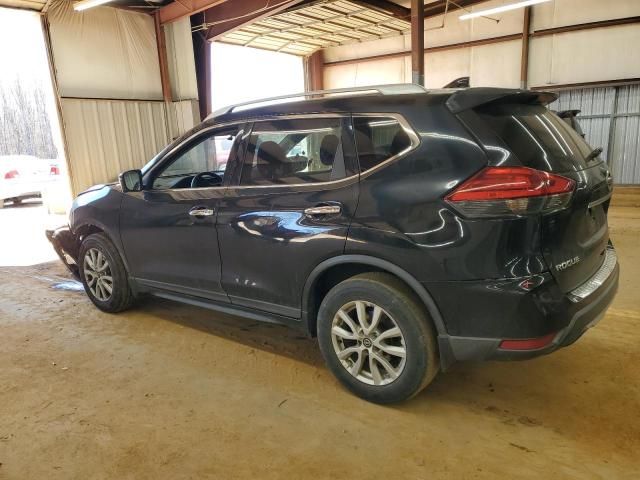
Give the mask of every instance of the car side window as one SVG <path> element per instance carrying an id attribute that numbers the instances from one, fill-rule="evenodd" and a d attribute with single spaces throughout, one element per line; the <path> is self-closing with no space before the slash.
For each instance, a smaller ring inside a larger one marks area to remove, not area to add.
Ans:
<path id="1" fill-rule="evenodd" d="M 207 187 L 218 186 L 222 184 L 228 161 L 237 137 L 238 127 L 215 131 L 210 134 L 200 138 L 186 149 L 176 155 L 155 177 L 152 184 L 152 189 L 178 189 L 196 187 Z"/>
<path id="2" fill-rule="evenodd" d="M 343 144 L 343 121 L 339 118 L 302 118 L 255 122 L 251 133 L 244 159 L 240 182 L 241 185 L 281 185 L 323 182 L 340 179 L 346 177 Z"/>
<path id="3" fill-rule="evenodd" d="M 379 116 L 381 117 L 356 116 L 354 119 L 354 130 L 356 145 L 360 167 L 360 171 L 364 172 L 372 168 L 394 156 L 404 152 L 410 148 L 412 143 L 409 136 L 398 120 L 392 117 Z"/>

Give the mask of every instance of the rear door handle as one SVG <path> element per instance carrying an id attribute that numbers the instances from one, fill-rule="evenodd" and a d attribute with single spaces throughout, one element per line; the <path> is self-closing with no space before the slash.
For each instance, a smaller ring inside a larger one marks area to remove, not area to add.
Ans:
<path id="1" fill-rule="evenodd" d="M 305 215 L 310 216 L 316 216 L 333 215 L 341 213 L 341 206 L 333 204 L 331 205 L 321 205 L 313 207 L 308 208 L 304 210 Z"/>
<path id="2" fill-rule="evenodd" d="M 203 217 L 210 216 L 214 215 L 215 211 L 212 209 L 205 207 L 194 207 L 188 211 L 189 215 L 193 217 Z"/>

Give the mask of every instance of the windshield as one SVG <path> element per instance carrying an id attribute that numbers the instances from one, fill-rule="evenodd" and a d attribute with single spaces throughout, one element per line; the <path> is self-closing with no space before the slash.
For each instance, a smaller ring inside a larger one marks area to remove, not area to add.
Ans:
<path id="1" fill-rule="evenodd" d="M 481 118 L 504 142 L 525 166 L 542 170 L 559 172 L 573 170 L 581 170 L 587 168 L 586 158 L 593 150 L 578 133 L 565 122 L 545 107 L 540 105 L 512 104 L 500 104 L 479 107 L 475 111 Z"/>

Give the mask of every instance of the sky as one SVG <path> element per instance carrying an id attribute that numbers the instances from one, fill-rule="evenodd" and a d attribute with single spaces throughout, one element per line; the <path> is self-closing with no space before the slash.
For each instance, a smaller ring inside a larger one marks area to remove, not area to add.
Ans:
<path id="1" fill-rule="evenodd" d="M 252 48 L 214 42 L 211 49 L 212 81 L 212 101 L 213 111 L 225 106 L 245 101 L 293 93 L 304 92 L 304 78 L 302 57 Z"/>
<path id="2" fill-rule="evenodd" d="M 17 77 L 24 87 L 39 85 L 42 86 L 46 96 L 46 104 L 55 144 L 60 156 L 64 150 L 61 138 L 55 101 L 40 18 L 39 13 L 12 9 L 0 8 L 0 88 L 13 83 Z"/>
<path id="3" fill-rule="evenodd" d="M 49 82 L 48 62 L 41 29 L 40 19 L 38 13 L 0 8 L 0 66 L 0 83 L 12 82 L 18 75 L 23 81 L 38 82 Z"/>

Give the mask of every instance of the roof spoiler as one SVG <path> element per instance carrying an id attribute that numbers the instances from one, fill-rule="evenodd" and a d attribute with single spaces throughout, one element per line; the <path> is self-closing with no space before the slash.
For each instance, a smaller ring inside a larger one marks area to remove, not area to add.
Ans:
<path id="1" fill-rule="evenodd" d="M 451 95 L 446 102 L 447 107 L 455 114 L 480 106 L 496 102 L 505 103 L 510 102 L 514 103 L 529 104 L 547 105 L 557 99 L 558 95 L 551 92 L 514 89 L 492 88 L 474 88 L 455 92 Z"/>

